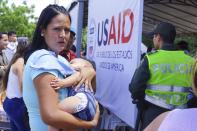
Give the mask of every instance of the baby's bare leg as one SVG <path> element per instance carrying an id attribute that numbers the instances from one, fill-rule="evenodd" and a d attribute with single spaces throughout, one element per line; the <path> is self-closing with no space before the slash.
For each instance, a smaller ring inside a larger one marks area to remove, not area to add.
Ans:
<path id="1" fill-rule="evenodd" d="M 81 102 L 81 101 L 78 97 L 74 96 L 70 96 L 72 97 L 68 97 L 64 99 L 61 101 L 60 102 L 58 105 L 60 109 L 66 112 L 71 113 L 71 114 L 76 113 L 75 110 L 75 109 Z"/>
<path id="2" fill-rule="evenodd" d="M 87 96 L 83 93 L 78 93 L 74 96 L 68 97 L 61 101 L 60 102 L 58 105 L 60 109 L 69 113 L 73 114 L 78 112 L 84 109 L 85 109 L 85 106 L 86 108 L 88 102 L 87 100 Z M 76 130 L 62 130 L 65 131 L 78 131 Z"/>
<path id="3" fill-rule="evenodd" d="M 77 105 L 79 105 L 81 101 L 78 97 L 74 96 L 70 96 L 72 97 L 68 97 L 59 102 L 59 104 L 58 105 L 60 109 L 64 111 L 72 114 L 75 113 L 74 110 L 75 109 Z M 48 131 L 58 131 L 58 129 L 50 126 L 48 127 Z M 75 130 L 71 130 L 65 129 L 62 131 L 77 131 Z"/>

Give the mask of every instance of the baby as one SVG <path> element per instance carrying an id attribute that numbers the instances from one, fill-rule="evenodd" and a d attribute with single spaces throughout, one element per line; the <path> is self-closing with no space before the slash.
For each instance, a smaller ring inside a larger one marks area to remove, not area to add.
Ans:
<path id="1" fill-rule="evenodd" d="M 57 78 L 51 81 L 50 85 L 56 90 L 60 88 L 72 87 L 73 88 L 69 88 L 69 97 L 66 98 L 60 101 L 58 107 L 62 110 L 72 114 L 77 117 L 83 120 L 90 121 L 92 120 L 96 112 L 96 100 L 94 96 L 93 92 L 89 86 L 89 88 L 85 87 L 85 84 L 82 84 L 78 89 L 73 86 L 79 83 L 77 82 L 81 80 L 80 72 L 80 68 L 91 66 L 93 66 L 91 64 L 81 59 L 76 58 L 70 62 L 71 67 L 76 70 L 76 72 L 69 76 L 68 76 L 64 79 L 59 79 Z M 49 131 L 58 131 L 58 129 L 51 127 L 49 127 Z"/>

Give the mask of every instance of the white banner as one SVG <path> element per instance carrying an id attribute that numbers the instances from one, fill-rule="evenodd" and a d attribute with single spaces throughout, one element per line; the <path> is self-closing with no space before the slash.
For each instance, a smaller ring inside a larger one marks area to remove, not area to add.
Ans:
<path id="1" fill-rule="evenodd" d="M 98 100 L 101 104 L 112 112 L 129 125 L 134 127 L 136 115 L 137 111 L 135 105 L 132 104 L 131 94 L 128 89 L 130 81 L 139 62 L 140 56 L 140 48 L 142 32 L 142 24 L 143 4 L 143 0 L 89 0 L 88 28 L 87 55 L 88 58 L 94 60 L 96 64 L 97 80 L 97 85 L 96 96 Z"/>

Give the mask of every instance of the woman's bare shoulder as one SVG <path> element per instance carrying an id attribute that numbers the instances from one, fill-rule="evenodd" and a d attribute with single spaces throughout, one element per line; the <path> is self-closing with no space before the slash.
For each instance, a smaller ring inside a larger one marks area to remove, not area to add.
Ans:
<path id="1" fill-rule="evenodd" d="M 19 70 L 23 69 L 24 64 L 24 60 L 21 56 L 20 59 L 19 57 L 13 65 L 12 63 L 12 71 L 16 74 Z"/>
<path id="2" fill-rule="evenodd" d="M 146 127 L 144 131 L 157 131 L 163 121 L 169 113 L 170 112 L 165 112 L 161 114 L 157 117 Z"/>

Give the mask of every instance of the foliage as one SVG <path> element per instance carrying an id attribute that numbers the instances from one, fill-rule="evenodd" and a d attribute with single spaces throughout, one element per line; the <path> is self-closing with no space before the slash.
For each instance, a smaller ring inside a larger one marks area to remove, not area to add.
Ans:
<path id="1" fill-rule="evenodd" d="M 175 40 L 175 44 L 182 40 L 186 41 L 188 43 L 190 52 L 192 56 L 194 56 L 196 51 L 196 45 L 197 47 L 196 43 L 197 45 L 196 41 L 197 39 L 195 34 L 191 35 L 184 35 L 178 36 Z"/>
<path id="2" fill-rule="evenodd" d="M 142 43 L 148 47 L 153 47 L 153 44 L 152 39 L 145 37 L 147 36 L 142 35 Z"/>
<path id="3" fill-rule="evenodd" d="M 34 9 L 35 8 L 34 6 L 28 7 L 26 3 L 24 1 L 22 5 L 17 6 L 14 4 L 13 4 L 10 6 L 8 6 L 8 0 L 0 0 L 0 31 L 5 32 L 12 31 L 16 31 L 18 36 L 26 36 L 30 38 L 32 37 L 32 34 L 35 27 L 35 22 L 37 18 L 33 15 Z"/>
<path id="4" fill-rule="evenodd" d="M 82 36 L 82 50 L 86 50 L 87 45 L 86 47 L 87 41 L 87 27 L 85 27 L 84 29 L 83 27 Z"/>

